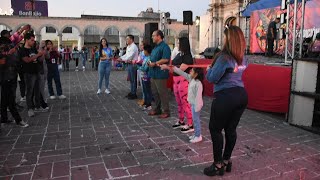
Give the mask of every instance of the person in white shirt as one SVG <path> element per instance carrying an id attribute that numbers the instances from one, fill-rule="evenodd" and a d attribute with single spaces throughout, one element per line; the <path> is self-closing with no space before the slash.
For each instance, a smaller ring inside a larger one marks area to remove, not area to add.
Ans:
<path id="1" fill-rule="evenodd" d="M 137 89 L 137 83 L 136 79 L 137 73 L 137 67 L 133 62 L 133 61 L 138 60 L 139 51 L 138 48 L 134 42 L 134 36 L 132 35 L 127 35 L 126 40 L 126 41 L 128 45 L 126 49 L 126 54 L 120 57 L 119 59 L 126 63 L 127 63 L 128 75 L 129 75 L 130 83 L 130 87 L 131 91 L 130 92 L 126 97 L 129 99 L 137 99 L 136 91 Z"/>

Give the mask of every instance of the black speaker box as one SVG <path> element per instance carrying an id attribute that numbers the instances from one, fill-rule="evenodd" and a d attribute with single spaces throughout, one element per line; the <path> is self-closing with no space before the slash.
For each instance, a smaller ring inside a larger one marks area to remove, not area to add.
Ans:
<path id="1" fill-rule="evenodd" d="M 149 23 L 145 24 L 145 30 L 144 43 L 151 45 L 153 47 L 156 45 L 153 42 L 152 37 L 152 33 L 157 30 L 158 30 L 158 23 Z"/>
<path id="2" fill-rule="evenodd" d="M 192 11 L 183 11 L 183 25 L 193 25 L 193 15 Z"/>

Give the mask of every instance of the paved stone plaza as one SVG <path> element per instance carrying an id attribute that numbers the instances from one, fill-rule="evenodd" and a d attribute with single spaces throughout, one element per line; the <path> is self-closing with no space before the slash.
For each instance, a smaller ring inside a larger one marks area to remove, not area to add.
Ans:
<path id="1" fill-rule="evenodd" d="M 166 120 L 150 117 L 138 107 L 136 101 L 131 101 L 124 98 L 128 91 L 129 84 L 126 80 L 126 73 L 122 71 L 113 71 L 111 75 L 111 95 L 102 94 L 96 96 L 97 72 L 89 70 L 82 72 L 61 72 L 63 90 L 68 100 L 49 100 L 50 112 L 38 114 L 33 118 L 24 119 L 30 124 L 30 128 L 21 129 L 13 125 L 7 125 L 3 127 L 0 137 L 0 180 L 54 179 L 58 180 L 115 179 L 142 179 L 151 180 L 156 179 L 191 180 L 212 179 L 250 179 L 254 180 L 269 179 L 299 180 L 320 179 L 320 136 L 286 124 L 283 117 L 249 110 L 245 111 L 238 128 L 238 140 L 233 155 L 233 171 L 222 177 L 214 177 L 210 178 L 203 175 L 202 169 L 212 163 L 212 148 L 208 126 L 211 103 L 211 98 L 205 98 L 205 105 L 202 112 L 202 133 L 204 137 L 204 141 L 198 144 L 188 144 L 188 136 L 179 132 L 179 130 L 172 130 L 171 126 L 177 119 L 176 104 L 171 93 L 171 103 L 172 117 Z M 28 114 L 23 110 L 22 114 L 25 118 Z"/>

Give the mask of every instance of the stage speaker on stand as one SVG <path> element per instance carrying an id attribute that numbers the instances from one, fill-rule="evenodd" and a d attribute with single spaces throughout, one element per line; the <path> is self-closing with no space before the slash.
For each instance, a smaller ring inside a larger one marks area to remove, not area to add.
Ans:
<path id="1" fill-rule="evenodd" d="M 155 31 L 159 29 L 159 27 L 158 23 L 148 23 L 146 24 L 145 25 L 145 30 L 144 43 L 151 45 L 154 49 L 155 45 L 153 42 L 152 37 L 152 33 Z"/>
<path id="2" fill-rule="evenodd" d="M 183 25 L 193 25 L 193 15 L 192 11 L 183 11 Z"/>

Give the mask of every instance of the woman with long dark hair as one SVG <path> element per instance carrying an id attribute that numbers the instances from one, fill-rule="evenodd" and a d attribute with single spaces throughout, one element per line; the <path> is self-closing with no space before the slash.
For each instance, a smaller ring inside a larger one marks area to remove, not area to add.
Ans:
<path id="1" fill-rule="evenodd" d="M 174 88 L 174 92 L 176 101 L 178 105 L 178 107 L 179 121 L 171 127 L 175 128 L 173 129 L 181 128 L 181 132 L 184 133 L 193 132 L 194 130 L 193 126 L 193 122 L 190 104 L 187 100 L 188 96 L 188 88 L 189 82 L 182 76 L 176 73 L 173 74 Z M 181 70 L 188 74 L 192 68 L 184 68 L 187 66 L 180 66 L 183 65 L 191 65 L 193 64 L 193 60 L 190 48 L 189 38 L 183 37 L 179 39 L 179 52 L 176 57 L 172 60 L 172 65 L 180 67 Z M 184 123 L 185 116 L 186 114 L 187 124 Z"/>
<path id="2" fill-rule="evenodd" d="M 99 55 L 99 60 L 100 60 L 98 68 L 99 78 L 97 95 L 101 93 L 102 84 L 104 77 L 105 79 L 105 85 L 106 89 L 105 92 L 106 94 L 110 94 L 109 84 L 109 80 L 111 69 L 112 64 L 111 63 L 111 59 L 113 56 L 112 50 L 109 46 L 106 38 L 102 38 L 100 42 Z"/>
<path id="3" fill-rule="evenodd" d="M 208 176 L 223 175 L 225 170 L 230 173 L 232 164 L 230 158 L 236 142 L 237 136 L 236 129 L 243 113 L 246 108 L 248 101 L 248 97 L 242 79 L 242 75 L 247 66 L 247 62 L 244 57 L 246 45 L 244 36 L 242 30 L 236 26 L 227 26 L 224 32 L 224 44 L 221 52 L 216 56 L 212 65 L 208 67 L 208 71 L 206 77 L 209 82 L 214 83 L 214 96 L 215 98 L 212 103 L 209 127 L 213 144 L 214 162 L 211 166 L 204 169 L 204 174 Z M 224 130 L 226 142 L 225 141 L 225 146 L 223 149 L 223 140 L 222 130 Z"/>

